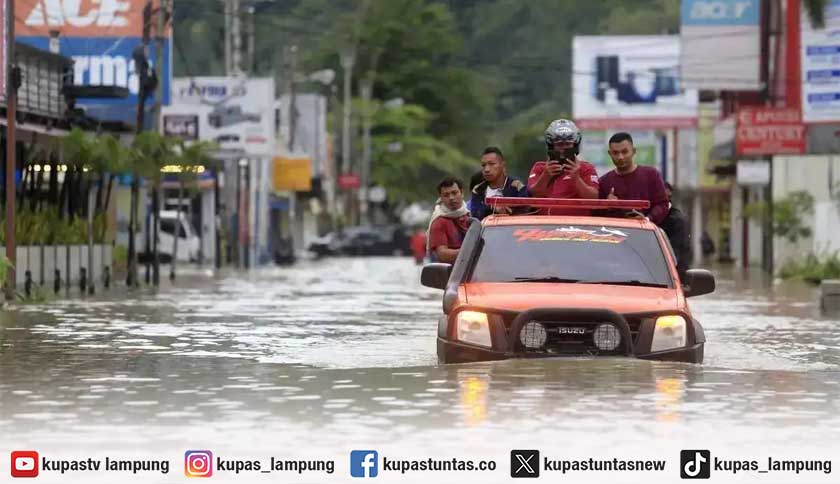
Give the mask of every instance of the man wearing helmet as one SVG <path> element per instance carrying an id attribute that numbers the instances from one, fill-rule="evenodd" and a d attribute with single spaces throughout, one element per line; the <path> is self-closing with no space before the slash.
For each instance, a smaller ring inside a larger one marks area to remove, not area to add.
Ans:
<path id="1" fill-rule="evenodd" d="M 578 157 L 582 137 L 580 131 L 572 121 L 565 119 L 557 119 L 549 124 L 544 134 L 547 151 L 547 160 L 536 162 L 531 170 L 528 181 L 528 188 L 532 196 L 546 198 L 594 199 L 598 198 L 598 177 L 595 168 L 589 163 Z M 591 211 L 584 209 L 567 209 L 543 209 L 541 213 L 549 215 L 589 215 Z"/>

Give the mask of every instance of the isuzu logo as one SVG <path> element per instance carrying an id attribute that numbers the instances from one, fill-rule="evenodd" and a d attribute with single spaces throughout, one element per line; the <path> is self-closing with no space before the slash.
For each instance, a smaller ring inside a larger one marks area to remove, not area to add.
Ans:
<path id="1" fill-rule="evenodd" d="M 558 333 L 562 335 L 584 335 L 586 331 L 585 328 L 579 327 L 558 327 Z"/>

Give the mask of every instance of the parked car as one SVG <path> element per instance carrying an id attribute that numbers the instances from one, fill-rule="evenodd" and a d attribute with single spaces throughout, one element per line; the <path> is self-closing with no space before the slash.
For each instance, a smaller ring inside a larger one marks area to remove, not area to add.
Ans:
<path id="1" fill-rule="evenodd" d="M 172 211 L 160 211 L 160 228 L 158 236 L 158 250 L 164 259 L 171 260 L 174 240 L 176 229 L 179 236 L 177 260 L 194 262 L 199 260 L 200 244 L 200 240 L 184 212 Z"/>
<path id="2" fill-rule="evenodd" d="M 437 353 L 442 363 L 542 357 L 581 356 L 625 356 L 646 359 L 703 363 L 705 338 L 703 328 L 690 311 L 686 298 L 714 292 L 715 278 L 708 270 L 687 270 L 685 285 L 680 281 L 673 252 L 663 231 L 646 219 L 588 216 L 491 215 L 481 222 L 473 221 L 454 264 L 428 264 L 422 271 L 421 281 L 424 286 L 443 289 L 443 311 L 437 326 Z M 630 203 L 650 205 L 645 201 L 517 199 L 490 199 L 499 207 L 526 203 L 531 207 L 623 208 Z"/>
<path id="3" fill-rule="evenodd" d="M 342 255 L 368 256 L 373 255 L 405 255 L 410 253 L 410 237 L 406 228 L 398 224 L 387 225 L 355 226 L 346 228 L 340 232 L 331 232 L 314 240 L 309 244 L 308 249 L 319 256 L 343 254 Z"/>

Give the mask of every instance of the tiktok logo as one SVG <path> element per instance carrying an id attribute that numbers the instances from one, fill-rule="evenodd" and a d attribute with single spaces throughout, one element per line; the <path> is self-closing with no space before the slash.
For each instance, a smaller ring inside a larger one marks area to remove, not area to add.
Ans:
<path id="1" fill-rule="evenodd" d="M 680 454 L 680 475 L 682 479 L 710 479 L 711 459 L 710 450 L 682 450 Z"/>

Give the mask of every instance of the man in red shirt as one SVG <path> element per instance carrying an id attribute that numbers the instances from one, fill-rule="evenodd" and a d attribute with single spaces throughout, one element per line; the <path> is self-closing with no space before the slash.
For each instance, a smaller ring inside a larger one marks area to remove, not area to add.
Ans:
<path id="1" fill-rule="evenodd" d="M 668 201 L 663 180 L 660 174 L 654 167 L 640 166 L 635 163 L 634 158 L 636 152 L 631 135 L 625 132 L 620 132 L 613 135 L 608 142 L 609 154 L 616 168 L 602 176 L 600 180 L 599 197 L 605 199 L 640 200 L 648 200 L 652 206 L 642 214 L 658 225 L 661 225 L 667 216 L 669 211 Z"/>
<path id="2" fill-rule="evenodd" d="M 439 199 L 435 206 L 431 219 L 428 231 L 428 250 L 433 259 L 445 263 L 453 263 L 457 257 L 465 234 L 470 224 L 471 219 L 463 197 L 463 182 L 453 177 L 446 177 L 438 185 Z"/>
<path id="3" fill-rule="evenodd" d="M 538 161 L 532 167 L 528 181 L 528 189 L 533 197 L 548 198 L 589 199 L 598 198 L 598 190 L 599 182 L 596 170 L 592 165 L 578 156 L 582 137 L 580 131 L 571 120 L 559 119 L 550 123 L 544 134 L 548 156 L 546 161 Z M 591 211 L 587 209 L 542 209 L 540 213 L 547 215 L 590 215 Z"/>

